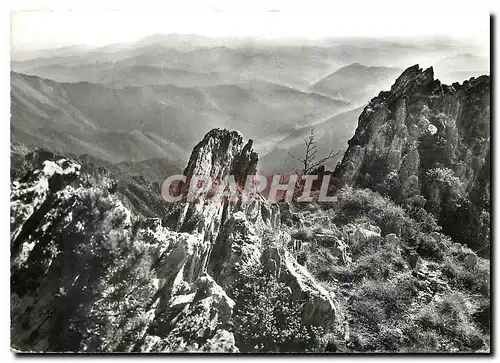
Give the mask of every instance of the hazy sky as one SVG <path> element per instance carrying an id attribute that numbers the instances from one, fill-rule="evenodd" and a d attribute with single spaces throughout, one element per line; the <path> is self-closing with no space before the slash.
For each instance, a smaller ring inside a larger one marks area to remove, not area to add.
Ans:
<path id="1" fill-rule="evenodd" d="M 489 41 L 489 13 L 459 12 L 442 12 L 416 9 L 411 12 L 396 12 L 381 8 L 378 12 L 370 11 L 353 13 L 320 11 L 243 11 L 238 12 L 176 11 L 172 12 L 158 11 L 106 11 L 102 12 L 80 11 L 33 11 L 15 12 L 11 14 L 11 42 L 13 51 L 21 51 L 56 47 L 68 45 L 82 44 L 97 46 L 120 42 L 134 41 L 149 35 L 160 33 L 197 34 L 207 36 L 248 36 L 317 38 L 341 36 L 366 36 L 379 37 L 388 36 L 411 37 L 451 36 L 464 41 L 488 47 Z"/>

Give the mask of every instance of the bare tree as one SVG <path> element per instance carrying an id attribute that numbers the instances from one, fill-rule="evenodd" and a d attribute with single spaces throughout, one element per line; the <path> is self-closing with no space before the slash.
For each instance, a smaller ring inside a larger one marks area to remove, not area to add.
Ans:
<path id="1" fill-rule="evenodd" d="M 302 165 L 301 173 L 296 169 L 286 160 L 287 162 L 297 174 L 305 175 L 309 173 L 314 170 L 328 160 L 333 158 L 340 154 L 341 151 L 339 150 L 335 153 L 332 149 L 327 156 L 319 160 L 316 160 L 317 152 L 317 147 L 314 138 L 315 136 L 313 128 L 307 140 L 304 140 L 305 144 L 305 154 L 303 158 L 298 157 L 289 152 L 288 151 L 288 155 L 297 161 Z"/>

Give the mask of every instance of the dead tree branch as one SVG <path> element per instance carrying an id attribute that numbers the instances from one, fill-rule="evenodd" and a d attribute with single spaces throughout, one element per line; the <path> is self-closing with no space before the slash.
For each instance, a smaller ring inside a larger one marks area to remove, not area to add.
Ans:
<path id="1" fill-rule="evenodd" d="M 341 151 L 339 150 L 335 153 L 332 149 L 327 156 L 317 161 L 316 162 L 316 158 L 318 151 L 314 138 L 315 138 L 314 130 L 312 130 L 307 140 L 304 140 L 305 146 L 305 154 L 303 158 L 297 156 L 289 152 L 288 151 L 288 155 L 297 161 L 302 165 L 301 175 L 305 175 L 309 173 L 322 165 L 327 161 L 339 155 Z M 286 161 L 297 174 L 297 170 L 291 166 L 287 159 Z"/>

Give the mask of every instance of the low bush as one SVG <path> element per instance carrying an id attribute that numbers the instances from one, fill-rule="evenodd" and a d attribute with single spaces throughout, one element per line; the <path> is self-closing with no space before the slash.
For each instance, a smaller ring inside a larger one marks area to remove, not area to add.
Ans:
<path id="1" fill-rule="evenodd" d="M 313 232 L 311 228 L 305 227 L 301 227 L 290 232 L 292 238 L 297 239 L 303 241 L 310 241 L 312 240 L 314 236 Z"/>
<path id="2" fill-rule="evenodd" d="M 344 282 L 351 282 L 355 279 L 354 272 L 350 266 L 346 266 L 343 262 L 340 261 L 339 257 L 333 255 L 329 247 L 318 246 L 310 250 L 307 254 L 306 261 L 308 270 L 317 278 L 321 281 L 329 283 L 333 281 Z"/>
<path id="3" fill-rule="evenodd" d="M 415 224 L 414 224 L 413 228 L 417 228 L 419 230 L 424 233 L 429 233 L 435 231 L 440 231 L 441 227 L 437 223 L 436 218 L 431 214 L 421 207 L 412 207 L 408 210 L 408 214 Z"/>
<path id="4" fill-rule="evenodd" d="M 428 259 L 442 261 L 446 251 L 446 246 L 442 243 L 440 243 L 433 238 L 426 234 L 420 233 L 418 239 L 418 243 L 416 251 L 421 256 Z"/>
<path id="5" fill-rule="evenodd" d="M 440 350 L 447 351 L 461 351 L 476 350 L 480 349 L 487 344 L 487 339 L 474 323 L 471 318 L 473 311 L 471 307 L 472 305 L 467 296 L 462 293 L 455 291 L 444 295 L 442 298 L 422 307 L 415 320 L 416 325 L 412 329 L 419 329 L 422 331 L 431 331 L 438 335 L 440 344 Z"/>
<path id="6" fill-rule="evenodd" d="M 378 251 L 361 256 L 356 262 L 354 269 L 354 274 L 357 279 L 368 278 L 376 280 L 387 279 L 393 276 L 397 272 L 403 271 L 405 267 L 404 261 L 401 256 L 394 255 L 390 251 L 378 250 Z"/>
<path id="7" fill-rule="evenodd" d="M 467 266 L 460 260 L 453 256 L 445 256 L 441 269 L 443 273 L 450 281 L 451 286 L 460 289 L 468 291 L 472 293 L 478 293 L 489 297 L 490 291 L 490 261 L 479 258 L 473 267 Z"/>
<path id="8" fill-rule="evenodd" d="M 346 265 L 341 262 L 332 245 L 322 242 L 307 250 L 307 268 L 324 285 L 338 292 L 338 297 L 345 297 L 346 318 L 349 322 L 350 338 L 340 349 L 359 351 L 445 352 L 489 350 L 490 312 L 490 261 L 480 257 L 471 249 L 440 232 L 441 228 L 434 217 L 419 205 L 407 205 L 404 210 L 390 200 L 371 190 L 346 187 L 338 193 L 339 199 L 328 211 L 328 216 L 341 231 L 343 225 L 351 223 L 357 225 L 366 222 L 379 226 L 383 237 L 375 236 L 364 238 L 345 238 L 352 261 Z M 308 239 L 310 235 L 308 229 L 295 231 L 296 238 Z M 399 238 L 384 236 L 394 232 Z M 310 223 L 308 228 L 314 230 Z"/>
<path id="9" fill-rule="evenodd" d="M 389 319 L 399 319 L 404 314 L 415 295 L 415 286 L 409 281 L 404 280 L 397 282 L 368 280 L 357 290 L 352 300 L 350 308 L 352 312 L 352 316 L 362 325 L 366 325 L 366 328 L 378 332 L 382 326 L 386 324 Z"/>
<path id="10" fill-rule="evenodd" d="M 367 218 L 381 228 L 383 235 L 393 233 L 397 235 L 401 235 L 401 229 L 407 216 L 404 210 L 389 199 L 379 194 L 368 189 L 356 189 L 349 187 L 344 187 L 338 194 L 336 221 L 340 223 L 348 223 L 363 217 Z"/>
<path id="11" fill-rule="evenodd" d="M 321 327 L 302 325 L 302 305 L 298 302 L 292 300 L 287 289 L 284 284 L 277 281 L 261 269 L 251 269 L 239 273 L 232 288 L 232 297 L 236 303 L 233 314 L 233 322 L 235 329 L 236 344 L 242 352 L 314 352 L 323 351 L 326 342 L 322 339 L 324 332 Z"/>

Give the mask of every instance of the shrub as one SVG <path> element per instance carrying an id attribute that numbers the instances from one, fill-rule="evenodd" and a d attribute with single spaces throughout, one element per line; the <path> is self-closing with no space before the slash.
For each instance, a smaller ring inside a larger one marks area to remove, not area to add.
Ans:
<path id="1" fill-rule="evenodd" d="M 307 352 L 322 351 L 325 343 L 322 338 L 324 332 L 321 327 L 302 325 L 302 307 L 300 303 L 292 300 L 284 284 L 277 281 L 261 269 L 251 269 L 238 274 L 232 289 L 232 296 L 236 304 L 233 315 L 233 323 L 235 327 L 235 335 L 236 343 L 242 352 Z"/>
<path id="2" fill-rule="evenodd" d="M 406 326 L 402 329 L 404 335 L 406 339 L 405 346 L 401 349 L 405 351 L 416 352 L 434 352 L 439 351 L 439 347 L 441 338 L 437 332 L 430 330 L 423 330 L 419 325 L 412 323 Z"/>
<path id="3" fill-rule="evenodd" d="M 292 238 L 301 240 L 302 241 L 310 241 L 312 240 L 314 236 L 313 232 L 311 228 L 305 227 L 301 227 L 301 228 L 293 230 L 290 234 L 291 234 Z"/>
<path id="4" fill-rule="evenodd" d="M 436 218 L 431 214 L 421 207 L 413 207 L 409 209 L 408 215 L 413 219 L 415 224 L 413 227 L 417 227 L 421 231 L 425 233 L 429 233 L 435 231 L 440 231 L 441 227 L 437 223 Z"/>
<path id="5" fill-rule="evenodd" d="M 356 317 L 356 323 L 360 323 L 367 326 L 368 329 L 378 331 L 380 326 L 387 318 L 385 311 L 382 305 L 379 301 L 368 301 L 360 299 L 351 304 L 351 310 L 352 314 Z"/>
<path id="6" fill-rule="evenodd" d="M 404 210 L 389 199 L 379 194 L 368 189 L 354 189 L 350 187 L 344 187 L 338 194 L 339 198 L 337 207 L 339 212 L 336 215 L 336 221 L 342 223 L 348 223 L 363 217 L 367 218 L 379 226 L 384 234 L 394 233 L 400 235 L 403 224 L 407 217 Z"/>
<path id="7" fill-rule="evenodd" d="M 370 236 L 367 238 L 361 238 L 357 240 L 348 241 L 350 242 L 349 246 L 351 253 L 354 258 L 358 258 L 360 256 L 364 254 L 370 254 L 377 251 L 380 247 L 384 239 L 379 236 Z M 360 223 L 361 221 L 356 222 Z"/>
<path id="8" fill-rule="evenodd" d="M 484 300 L 480 307 L 476 308 L 467 295 L 458 291 L 451 291 L 434 299 L 429 303 L 424 303 L 420 299 L 418 280 L 410 275 L 396 281 L 378 281 L 368 280 L 357 288 L 349 303 L 352 335 L 348 346 L 361 351 L 421 351 L 465 351 L 478 350 L 488 346 L 489 308 L 489 300 Z M 485 323 L 483 329 L 483 323 L 475 323 L 480 320 Z"/>
<path id="9" fill-rule="evenodd" d="M 380 333 L 378 339 L 378 343 L 383 346 L 384 350 L 395 351 L 400 349 L 404 338 L 401 330 L 397 328 L 384 328 Z"/>
<path id="10" fill-rule="evenodd" d="M 457 197 L 461 196 L 464 192 L 464 186 L 458 177 L 454 176 L 454 172 L 450 169 L 446 168 L 434 168 L 427 171 L 426 178 L 429 183 L 434 184 L 442 188 L 446 188 L 448 192 L 450 192 L 452 197 Z"/>
<path id="11" fill-rule="evenodd" d="M 472 305 L 465 295 L 459 292 L 450 292 L 442 297 L 442 299 L 433 301 L 432 303 L 424 306 L 420 311 L 417 317 L 416 322 L 419 328 L 427 331 L 431 330 L 438 334 L 442 349 L 447 351 L 460 350 L 458 351 L 476 350 L 480 349 L 486 344 L 486 339 L 471 319 L 473 310 L 469 307 Z"/>
<path id="12" fill-rule="evenodd" d="M 307 268 L 312 274 L 314 276 L 323 282 L 331 282 L 335 281 L 344 282 L 352 282 L 355 277 L 354 273 L 351 267 L 344 265 L 344 263 L 339 261 L 339 257 L 333 255 L 329 247 L 317 246 L 308 251 L 306 255 L 307 261 Z"/>
<path id="13" fill-rule="evenodd" d="M 388 244 L 382 239 L 378 237 L 379 245 L 374 245 L 372 241 L 369 245 L 361 246 L 355 246 L 352 250 L 354 255 L 360 254 L 353 268 L 354 274 L 357 279 L 368 278 L 377 280 L 390 278 L 398 272 L 404 271 L 407 267 L 403 257 L 402 257 L 399 244 L 394 243 Z"/>
<path id="14" fill-rule="evenodd" d="M 476 264 L 471 268 L 464 265 L 464 262 L 455 256 L 445 256 L 441 269 L 444 275 L 450 279 L 451 286 L 468 291 L 472 293 L 479 293 L 485 296 L 489 296 L 490 292 L 490 262 L 484 259 L 478 258 Z"/>
<path id="15" fill-rule="evenodd" d="M 433 238 L 426 234 L 420 233 L 418 240 L 417 252 L 420 256 L 431 259 L 439 261 L 443 259 L 445 252 L 445 245 L 440 243 Z"/>
<path id="16" fill-rule="evenodd" d="M 472 316 L 474 321 L 485 333 L 489 334 L 490 330 L 490 320 L 491 316 L 490 301 L 489 297 L 481 300 L 477 309 Z"/>
<path id="17" fill-rule="evenodd" d="M 475 205 L 469 200 L 465 198 L 460 198 L 457 202 L 447 204 L 441 213 L 440 222 L 443 226 L 443 229 L 456 241 L 460 243 L 466 244 L 473 249 L 481 253 L 482 256 L 489 256 L 490 234 L 490 216 L 488 212 Z"/>
<path id="18" fill-rule="evenodd" d="M 371 331 L 375 332 L 379 332 L 383 325 L 387 323 L 388 319 L 400 319 L 408 308 L 415 294 L 415 286 L 411 281 L 403 280 L 399 282 L 379 281 L 367 280 L 356 292 L 350 305 L 352 315 L 356 321 Z"/>

